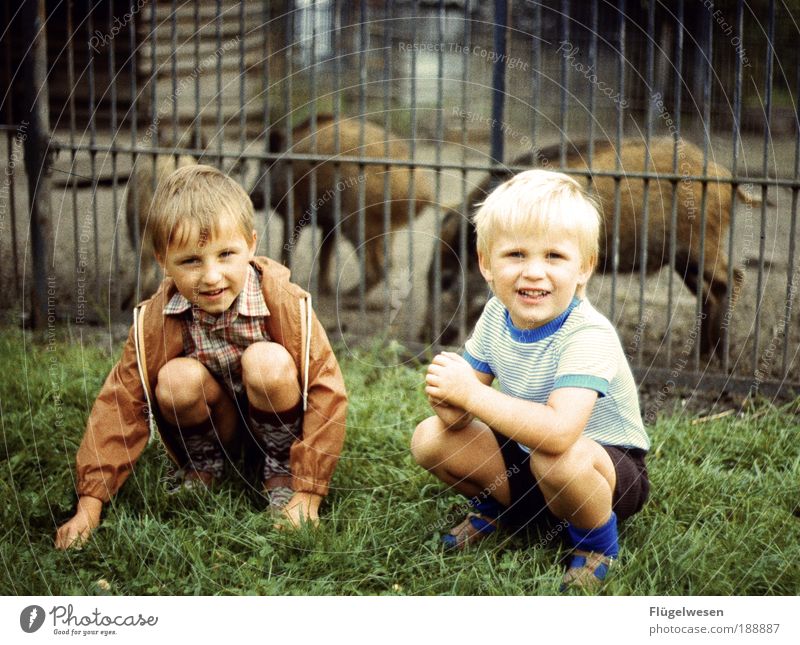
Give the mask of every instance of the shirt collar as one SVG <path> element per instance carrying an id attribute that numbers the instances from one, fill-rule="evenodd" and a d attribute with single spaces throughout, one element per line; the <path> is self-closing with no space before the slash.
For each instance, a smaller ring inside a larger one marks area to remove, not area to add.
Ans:
<path id="1" fill-rule="evenodd" d="M 263 296 L 260 272 L 251 264 L 249 268 L 243 289 L 227 312 L 235 312 L 234 319 L 240 315 L 252 317 L 269 315 L 269 311 Z M 163 313 L 167 315 L 177 315 L 192 309 L 192 303 L 177 290 L 164 308 Z"/>
<path id="2" fill-rule="evenodd" d="M 252 317 L 269 315 L 269 311 L 263 296 L 261 285 L 261 274 L 251 263 L 248 273 L 245 285 L 242 291 L 237 298 L 236 305 L 238 314 Z"/>
<path id="3" fill-rule="evenodd" d="M 549 322 L 539 327 L 532 329 L 519 329 L 513 323 L 510 317 L 510 314 L 507 309 L 505 313 L 506 326 L 513 340 L 524 343 L 532 343 L 543 339 L 553 334 L 560 329 L 572 311 L 582 300 L 574 296 L 566 310 L 557 317 Z"/>

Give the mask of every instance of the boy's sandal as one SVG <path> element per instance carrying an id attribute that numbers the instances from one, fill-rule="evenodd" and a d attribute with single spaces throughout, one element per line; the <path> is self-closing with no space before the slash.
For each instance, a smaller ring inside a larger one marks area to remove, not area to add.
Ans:
<path id="1" fill-rule="evenodd" d="M 478 543 L 495 532 L 498 529 L 497 520 L 486 515 L 478 513 L 470 512 L 464 520 L 442 537 L 442 541 L 446 549 L 462 550 Z"/>
<path id="2" fill-rule="evenodd" d="M 569 567 L 562 580 L 560 591 L 565 591 L 569 589 L 597 590 L 605 580 L 610 568 L 614 562 L 614 558 L 601 553 L 585 551 L 576 549 L 573 554 Z"/>
<path id="3" fill-rule="evenodd" d="M 269 511 L 280 514 L 290 501 L 294 495 L 294 491 L 292 488 L 284 486 L 277 486 L 279 487 L 265 489 L 264 494 L 267 499 L 269 506 Z"/>
<path id="4" fill-rule="evenodd" d="M 181 483 L 175 488 L 173 492 L 188 491 L 192 491 L 201 492 L 212 489 L 217 483 L 217 478 L 211 473 L 190 468 L 184 471 Z"/>
<path id="5" fill-rule="evenodd" d="M 278 475 L 268 478 L 264 483 L 263 494 L 267 502 L 267 513 L 276 520 L 284 518 L 283 511 L 294 495 L 294 491 L 291 486 L 291 477 Z"/>

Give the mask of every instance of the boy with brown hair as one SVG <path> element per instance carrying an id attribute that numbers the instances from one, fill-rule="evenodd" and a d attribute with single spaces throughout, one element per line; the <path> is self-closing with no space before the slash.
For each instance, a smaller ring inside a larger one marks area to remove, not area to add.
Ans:
<path id="1" fill-rule="evenodd" d="M 650 444 L 640 416 L 636 386 L 613 325 L 585 299 L 585 288 L 597 262 L 601 217 L 576 180 L 560 173 L 534 170 L 521 173 L 495 189 L 475 214 L 480 270 L 493 292 L 461 356 L 446 351 L 435 357 L 426 374 L 426 392 L 435 414 L 418 425 L 412 439 L 412 451 L 417 462 L 470 499 L 474 512 L 442 538 L 448 547 L 461 549 L 490 535 L 501 525 L 552 524 L 565 521 L 575 552 L 564 580 L 564 587 L 597 588 L 618 556 L 617 521 L 639 512 L 648 497 L 649 483 L 644 458 Z M 496 378 L 500 388 L 490 387 Z"/>
<path id="2" fill-rule="evenodd" d="M 178 465 L 183 488 L 202 490 L 213 485 L 223 474 L 226 449 L 240 435 L 249 432 L 264 458 L 263 484 L 271 509 L 296 527 L 304 522 L 318 523 L 318 505 L 326 494 L 344 440 L 347 397 L 341 372 L 326 335 L 312 310 L 310 295 L 289 280 L 289 270 L 265 257 L 255 257 L 256 239 L 253 208 L 248 195 L 235 181 L 210 166 L 194 165 L 179 169 L 158 185 L 150 211 L 151 234 L 156 258 L 166 276 L 155 296 L 137 306 L 132 327 L 120 361 L 114 366 L 95 402 L 77 456 L 77 508 L 75 516 L 58 529 L 54 545 L 61 549 L 83 542 L 99 524 L 102 507 L 122 486 L 149 440 L 148 418 L 155 425 L 170 458 Z"/>

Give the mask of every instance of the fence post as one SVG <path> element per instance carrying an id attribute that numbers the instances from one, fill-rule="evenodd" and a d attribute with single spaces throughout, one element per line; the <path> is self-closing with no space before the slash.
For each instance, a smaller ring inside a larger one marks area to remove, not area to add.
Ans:
<path id="1" fill-rule="evenodd" d="M 504 131 L 505 83 L 508 18 L 508 0 L 495 0 L 495 11 L 493 33 L 494 50 L 495 57 L 492 81 L 492 117 L 491 140 L 491 161 L 494 168 L 492 172 L 493 179 L 502 174 L 501 166 L 504 160 Z M 496 184 L 496 180 L 491 183 Z"/>
<path id="2" fill-rule="evenodd" d="M 23 28 L 26 32 L 24 42 L 31 43 L 23 59 L 23 74 L 30 124 L 24 147 L 25 165 L 28 184 L 30 211 L 30 236 L 32 247 L 33 270 L 30 282 L 31 312 L 31 327 L 40 330 L 48 320 L 48 278 L 52 269 L 52 231 L 50 209 L 50 186 L 49 167 L 47 162 L 50 136 L 49 125 L 45 23 L 45 0 L 24 0 L 22 4 Z"/>

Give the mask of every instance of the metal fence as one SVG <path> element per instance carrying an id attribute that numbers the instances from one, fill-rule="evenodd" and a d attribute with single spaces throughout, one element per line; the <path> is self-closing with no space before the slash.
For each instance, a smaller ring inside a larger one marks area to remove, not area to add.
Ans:
<path id="1" fill-rule="evenodd" d="M 798 311 L 797 200 L 800 183 L 800 139 L 797 108 L 800 74 L 796 45 L 797 3 L 711 1 L 390 2 L 386 1 L 206 2 L 28 2 L 19 0 L 5 4 L 3 122 L 5 167 L 0 228 L 3 307 L 35 324 L 56 316 L 78 324 L 126 318 L 126 308 L 153 287 L 145 278 L 153 269 L 141 224 L 157 179 L 179 164 L 199 162 L 217 165 L 249 189 L 259 217 L 260 250 L 285 262 L 315 297 L 317 313 L 332 333 L 394 337 L 420 350 L 464 342 L 488 294 L 479 274 L 468 215 L 488 190 L 512 173 L 533 166 L 564 170 L 587 184 L 602 206 L 606 232 L 602 264 L 589 286 L 589 297 L 618 327 L 626 353 L 640 378 L 663 384 L 664 399 L 678 385 L 775 393 L 800 384 Z"/>

